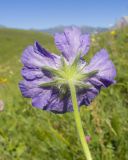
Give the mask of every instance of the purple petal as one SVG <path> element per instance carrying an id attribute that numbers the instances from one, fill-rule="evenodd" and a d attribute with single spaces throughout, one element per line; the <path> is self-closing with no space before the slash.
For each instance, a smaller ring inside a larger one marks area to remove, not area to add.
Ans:
<path id="1" fill-rule="evenodd" d="M 45 61 L 46 59 L 40 55 L 35 53 L 33 47 L 34 46 L 31 46 L 27 47 L 23 53 L 22 58 L 21 57 L 22 63 L 23 63 L 25 67 L 32 68 L 41 68 L 42 66 L 47 64 Z"/>
<path id="2" fill-rule="evenodd" d="M 19 83 L 19 86 L 23 96 L 29 98 L 31 98 L 41 93 L 41 91 L 42 93 L 44 89 L 40 87 L 41 84 L 47 82 L 48 82 L 52 79 L 48 79 L 50 78 L 44 76 L 43 78 L 36 80 L 30 81 L 24 80 Z"/>
<path id="3" fill-rule="evenodd" d="M 36 41 L 34 44 L 34 50 L 37 54 L 42 55 L 46 57 L 53 58 L 54 60 L 54 56 L 49 52 L 43 48 L 42 48 L 40 44 Z"/>
<path id="4" fill-rule="evenodd" d="M 86 35 L 82 35 L 80 38 L 81 45 L 80 46 L 78 52 L 79 52 L 83 53 L 80 55 L 84 56 L 88 51 L 90 46 L 90 35 L 89 34 L 84 34 Z"/>
<path id="5" fill-rule="evenodd" d="M 68 97 L 67 96 L 62 99 L 60 97 L 59 92 L 55 94 L 52 94 L 49 100 L 49 102 L 44 108 L 44 110 L 50 111 L 56 113 L 63 113 L 67 112 L 68 108 L 67 109 L 68 105 Z"/>
<path id="6" fill-rule="evenodd" d="M 87 106 L 90 105 L 90 104 L 97 95 L 98 95 L 99 91 L 97 89 L 93 88 L 91 88 L 91 89 L 87 91 L 84 95 L 83 100 L 84 100 L 84 104 Z"/>
<path id="7" fill-rule="evenodd" d="M 41 69 L 32 69 L 24 67 L 23 66 L 21 73 L 23 77 L 27 80 L 32 80 L 36 79 L 41 78 L 44 76 L 43 71 L 42 73 Z"/>
<path id="8" fill-rule="evenodd" d="M 34 85 L 29 82 L 24 80 L 25 81 L 21 81 L 19 84 L 20 89 L 23 96 L 29 98 L 31 98 L 35 96 L 36 95 L 37 95 L 42 92 L 42 89 Z"/>
<path id="9" fill-rule="evenodd" d="M 42 48 L 40 44 L 36 41 L 34 44 L 34 49 L 37 54 L 44 55 L 46 57 L 48 57 L 50 62 L 49 61 L 51 67 L 52 65 L 53 67 L 54 68 L 59 68 L 61 64 L 61 57 L 55 54 L 49 52 L 43 48 Z"/>
<path id="10" fill-rule="evenodd" d="M 96 66 L 100 67 L 104 62 L 106 62 L 107 59 L 108 61 L 109 56 L 106 50 L 104 49 L 102 49 L 98 52 L 97 52 L 91 60 L 90 64 L 95 65 L 92 67 L 98 67 Z"/>
<path id="11" fill-rule="evenodd" d="M 98 73 L 92 77 L 87 79 L 85 82 L 86 83 L 91 85 L 92 87 L 89 89 L 85 90 L 80 93 L 81 98 L 82 97 L 81 101 L 81 105 L 89 105 L 92 101 L 98 94 L 99 93 L 102 86 L 104 87 L 108 87 L 110 85 L 114 83 L 114 79 L 116 75 L 116 71 L 114 65 L 110 59 L 109 61 L 109 57 L 108 54 L 106 50 L 102 49 L 100 52 L 96 53 L 96 54 L 92 59 L 89 65 L 84 68 L 84 72 L 87 73 L 97 70 L 98 70 Z"/>
<path id="12" fill-rule="evenodd" d="M 90 44 L 89 37 L 88 35 L 81 35 L 81 33 L 79 29 L 75 27 L 70 28 L 72 29 L 66 29 L 65 28 L 64 33 L 60 34 L 55 34 L 55 43 L 58 48 L 62 53 L 64 56 L 69 62 L 70 63 L 72 63 L 76 57 L 79 52 L 82 52 L 82 56 L 86 54 L 89 48 L 89 42 Z"/>
<path id="13" fill-rule="evenodd" d="M 116 70 L 114 66 L 114 65 L 110 59 L 109 61 L 109 57 L 107 51 L 104 49 L 103 48 L 100 52 L 96 53 L 96 54 L 92 59 L 89 65 L 84 68 L 84 72 L 87 73 L 91 72 L 92 71 L 98 70 L 98 72 L 95 77 L 93 77 L 90 79 L 88 80 L 91 82 L 97 83 L 97 85 L 103 85 L 105 87 L 106 85 L 106 87 L 113 83 L 114 83 L 114 79 L 116 75 Z"/>
<path id="14" fill-rule="evenodd" d="M 50 111 L 54 113 L 58 113 L 60 114 L 68 112 L 72 112 L 73 111 L 72 106 L 70 95 L 69 97 L 66 93 L 65 97 L 64 95 L 63 98 L 61 97 L 60 92 L 58 89 L 52 89 L 52 93 L 51 96 L 48 101 L 47 105 L 42 108 L 44 110 Z"/>
<path id="15" fill-rule="evenodd" d="M 34 47 L 32 46 L 28 46 L 24 51 L 21 59 L 23 64 L 24 64 L 25 67 L 34 69 L 41 68 L 44 66 L 50 66 L 54 68 L 58 68 L 60 65 L 60 57 L 56 55 L 54 56 L 45 50 L 45 49 L 43 50 L 43 47 L 42 49 L 43 51 L 41 52 L 41 48 L 40 50 L 38 45 L 38 49 L 37 46 L 37 44 L 40 45 L 36 42 L 35 46 Z"/>
<path id="16" fill-rule="evenodd" d="M 44 109 L 45 106 L 49 104 L 49 102 L 51 95 L 51 90 L 42 90 L 42 92 L 41 93 L 37 95 L 32 98 L 32 105 L 38 108 L 43 109 Z"/>
<path id="17" fill-rule="evenodd" d="M 79 92 L 77 96 L 78 98 L 79 106 L 84 105 L 89 106 L 87 105 L 91 105 L 90 104 L 93 100 L 99 93 L 99 88 L 96 88 L 92 86 L 90 89 L 86 89 L 79 91 Z"/>

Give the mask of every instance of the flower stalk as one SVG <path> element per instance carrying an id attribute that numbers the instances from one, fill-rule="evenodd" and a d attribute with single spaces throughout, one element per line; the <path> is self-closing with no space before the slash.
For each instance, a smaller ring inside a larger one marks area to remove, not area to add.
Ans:
<path id="1" fill-rule="evenodd" d="M 69 80 L 69 86 L 71 94 L 72 101 L 74 112 L 74 114 L 76 125 L 80 139 L 84 152 L 85 155 L 87 160 L 92 160 L 91 154 L 86 140 L 82 126 L 80 115 L 77 102 L 76 91 L 75 87 L 72 80 Z"/>

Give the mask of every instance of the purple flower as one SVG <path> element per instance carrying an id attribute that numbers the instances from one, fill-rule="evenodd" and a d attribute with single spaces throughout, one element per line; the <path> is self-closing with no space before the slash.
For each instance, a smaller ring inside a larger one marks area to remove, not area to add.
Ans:
<path id="1" fill-rule="evenodd" d="M 79 29 L 75 27 L 69 29 L 65 29 L 64 33 L 59 34 L 58 32 L 55 36 L 55 43 L 57 47 L 62 53 L 60 56 L 53 54 L 42 48 L 38 42 L 35 42 L 34 46 L 28 46 L 24 51 L 21 59 L 24 66 L 22 70 L 22 75 L 25 79 L 19 83 L 19 86 L 23 96 L 32 99 L 32 105 L 38 108 L 56 113 L 62 113 L 69 112 L 73 111 L 73 109 L 68 83 L 71 78 L 76 88 L 77 94 L 77 99 L 79 107 L 82 105 L 88 106 L 91 102 L 97 95 L 102 87 L 107 87 L 115 82 L 114 79 L 116 75 L 116 71 L 114 65 L 110 59 L 108 54 L 105 49 L 100 50 L 92 59 L 88 65 L 83 59 L 83 56 L 88 52 L 90 44 L 90 38 L 88 34 L 82 35 Z"/>
<path id="2" fill-rule="evenodd" d="M 85 135 L 85 138 L 88 144 L 91 140 L 91 138 L 88 134 L 86 137 Z"/>

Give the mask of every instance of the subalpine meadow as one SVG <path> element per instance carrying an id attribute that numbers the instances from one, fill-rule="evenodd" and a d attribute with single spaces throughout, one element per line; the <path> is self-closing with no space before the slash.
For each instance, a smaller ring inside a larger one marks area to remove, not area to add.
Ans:
<path id="1" fill-rule="evenodd" d="M 40 32 L 10 29 L 0 29 L 0 98 L 4 103 L 4 109 L 0 113 L 0 160 L 85 160 L 85 159 L 77 133 L 73 113 L 68 113 L 60 115 L 40 110 L 31 106 L 31 100 L 22 97 L 18 85 L 19 81 L 23 79 L 20 74 L 22 66 L 20 59 L 22 52 L 29 44 L 33 44 L 35 40 L 39 41 L 43 47 L 47 48 L 50 51 L 59 54 L 59 50 L 55 47 L 53 37 L 45 33 Z M 89 146 L 94 160 L 128 160 L 128 86 L 128 27 L 116 30 L 98 34 L 91 36 L 91 47 L 88 53 L 89 57 L 84 59 L 88 62 L 94 54 L 102 48 L 106 48 L 107 49 L 114 64 L 117 70 L 116 84 L 111 86 L 107 89 L 103 89 L 89 107 L 81 107 L 80 112 L 84 130 L 86 135 L 91 135 L 91 140 Z"/>

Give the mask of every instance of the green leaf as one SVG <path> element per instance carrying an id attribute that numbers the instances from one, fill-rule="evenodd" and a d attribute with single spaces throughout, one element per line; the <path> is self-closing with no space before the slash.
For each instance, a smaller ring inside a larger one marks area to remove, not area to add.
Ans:
<path id="1" fill-rule="evenodd" d="M 43 83 L 38 86 L 42 87 L 49 87 L 56 86 L 58 81 L 56 80 L 53 81 L 44 83 Z"/>

